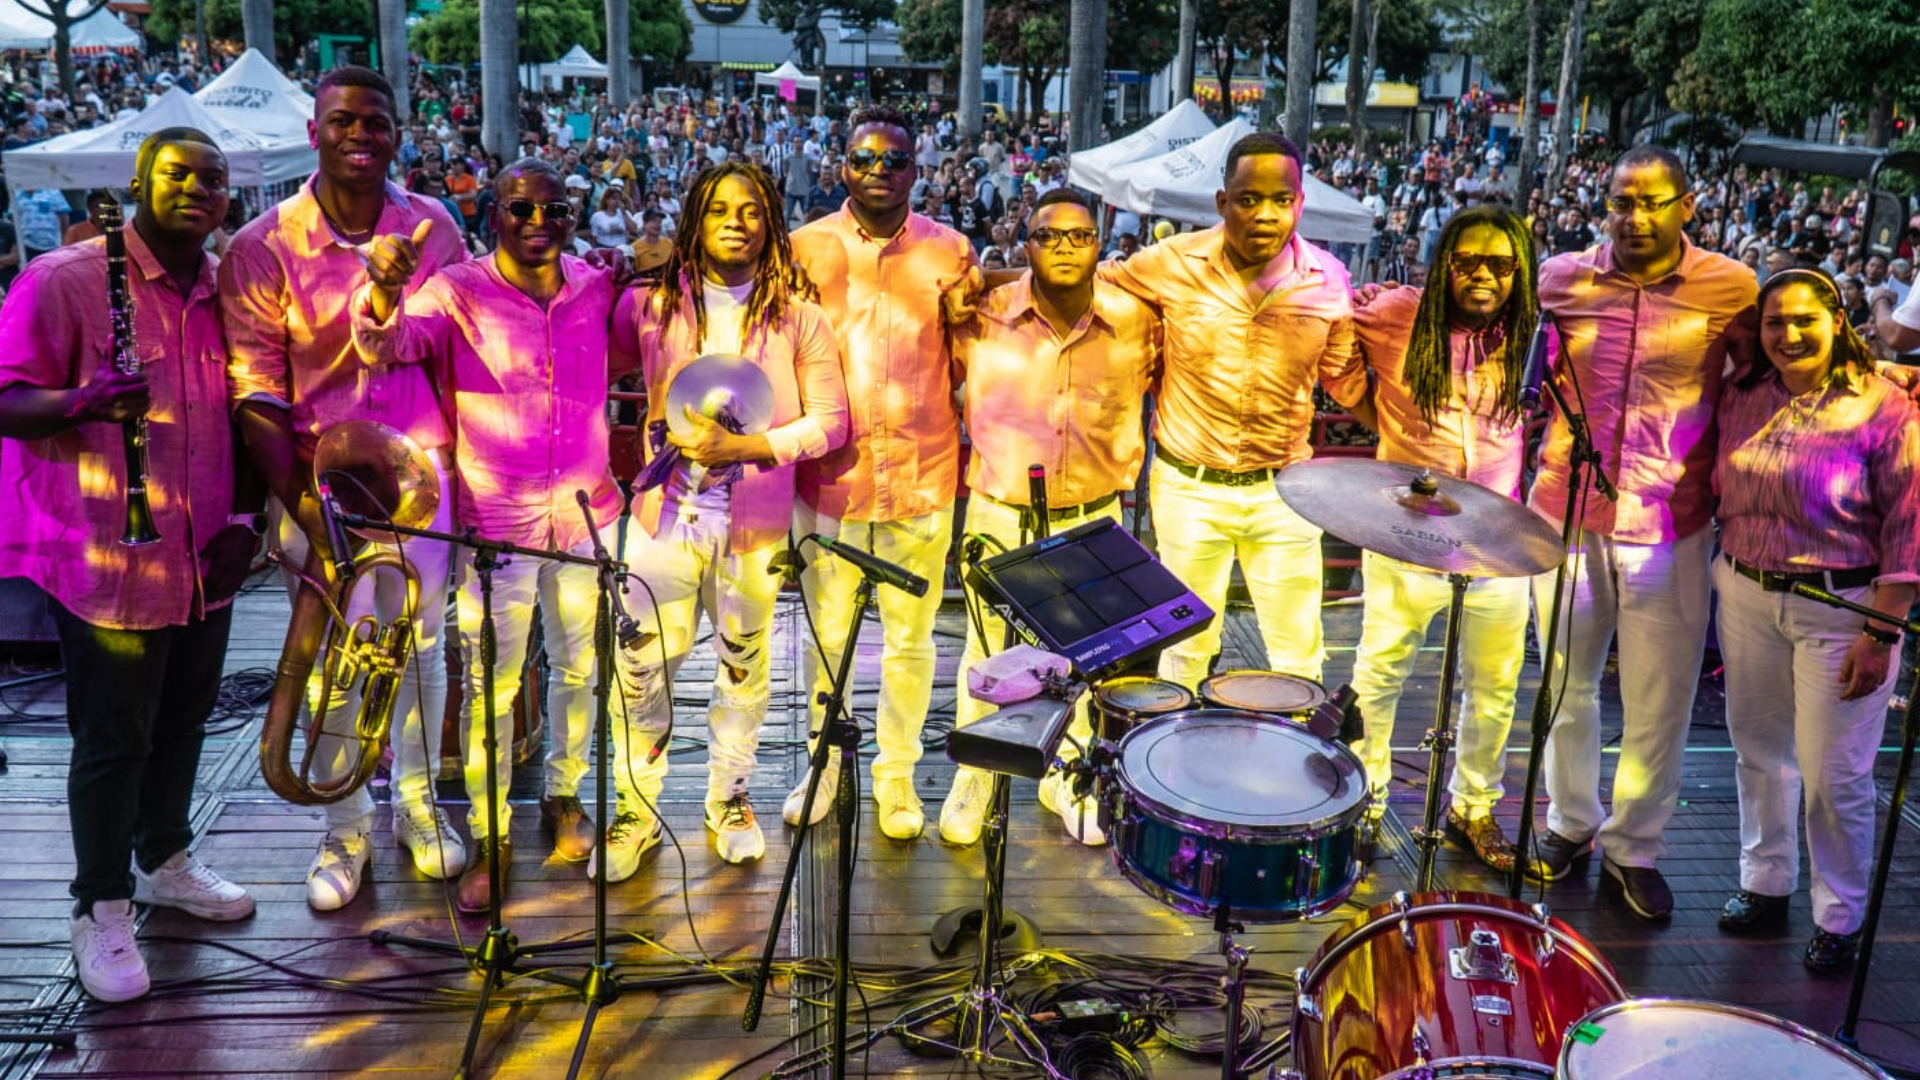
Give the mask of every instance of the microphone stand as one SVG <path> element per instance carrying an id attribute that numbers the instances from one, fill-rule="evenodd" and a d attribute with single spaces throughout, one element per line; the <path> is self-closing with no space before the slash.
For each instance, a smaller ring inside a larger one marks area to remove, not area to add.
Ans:
<path id="1" fill-rule="evenodd" d="M 852 977 L 850 954 L 851 895 L 858 811 L 859 749 L 862 734 L 848 704 L 850 681 L 859 635 L 871 607 L 879 575 L 872 568 L 862 567 L 845 644 L 828 691 L 821 696 L 826 718 L 809 757 L 809 781 L 766 939 L 743 1016 L 743 1030 L 755 1032 L 760 1021 L 781 931 L 805 843 L 811 832 L 813 805 L 832 750 L 840 750 L 836 798 L 838 892 L 834 931 L 835 949 L 833 1002 L 829 1035 L 831 1080 L 844 1080 L 846 1070 L 849 990 Z"/>
<path id="2" fill-rule="evenodd" d="M 492 604 L 492 574 L 512 556 L 523 556 L 570 564 L 599 567 L 599 561 L 555 550 L 530 548 L 480 537 L 474 529 L 453 533 L 410 527 L 360 515 L 341 513 L 332 515 L 342 524 L 443 542 L 472 550 L 481 590 L 481 690 L 489 824 L 488 864 L 489 878 L 488 930 L 479 945 L 396 934 L 383 929 L 369 933 L 372 944 L 402 946 L 434 954 L 461 957 L 470 967 L 479 966 L 483 978 L 459 1063 L 452 1075 L 455 1080 L 470 1077 L 493 989 L 505 986 L 507 974 L 526 975 L 579 991 L 589 1003 L 588 1024 L 600 1005 L 617 996 L 617 987 L 599 965 L 604 961 L 604 850 L 600 862 L 596 900 L 596 936 L 591 940 L 562 941 L 537 945 L 521 945 L 502 919 L 503 900 L 499 808 L 503 795 L 496 762 L 497 729 L 493 706 L 496 635 Z M 567 976 L 543 967 L 523 969 L 518 966 L 522 957 L 583 947 L 590 944 L 596 948 L 596 964 L 586 977 Z M 604 751 L 606 682 L 611 651 L 603 650 L 600 670 L 601 736 Z M 603 797 L 607 763 L 603 756 L 599 771 Z M 572 1068 L 578 1069 L 585 1036 L 576 1051 Z M 604 820 L 599 843 L 604 844 Z"/>
<path id="3" fill-rule="evenodd" d="M 1540 678 L 1530 718 L 1530 752 L 1515 843 L 1515 858 L 1509 882 L 1509 898 L 1520 900 L 1532 858 L 1535 801 L 1548 737 L 1557 713 L 1552 693 L 1562 612 L 1566 602 L 1568 564 L 1576 529 L 1576 509 L 1581 502 L 1583 468 L 1592 465 L 1595 486 L 1611 499 L 1618 495 L 1603 473 L 1600 455 L 1593 445 L 1585 416 L 1572 408 L 1550 372 L 1542 381 L 1560 415 L 1566 420 L 1572 437 L 1568 461 L 1568 481 L 1561 533 L 1563 557 L 1555 572 L 1553 592 L 1543 646 Z"/>

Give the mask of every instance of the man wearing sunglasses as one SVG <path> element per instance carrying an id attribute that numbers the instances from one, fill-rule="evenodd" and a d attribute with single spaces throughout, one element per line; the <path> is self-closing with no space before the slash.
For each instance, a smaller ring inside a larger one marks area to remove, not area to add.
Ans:
<path id="1" fill-rule="evenodd" d="M 1540 271 L 1539 302 L 1554 317 L 1564 352 L 1557 375 L 1569 400 L 1583 408 L 1600 458 L 1580 491 L 1569 491 L 1570 430 L 1564 417 L 1553 418 L 1530 505 L 1558 528 L 1570 499 L 1576 510 L 1557 666 L 1567 683 L 1546 750 L 1547 824 L 1529 867 L 1545 881 L 1561 881 L 1589 859 L 1595 838 L 1603 851 L 1603 887 L 1644 920 L 1665 921 L 1671 913 L 1672 895 L 1655 864 L 1665 849 L 1661 834 L 1677 802 L 1681 760 L 1705 643 L 1715 447 L 1713 414 L 1728 359 L 1746 356 L 1756 328 L 1757 283 L 1751 270 L 1731 258 L 1696 247 L 1683 234 L 1695 205 L 1684 167 L 1671 151 L 1652 145 L 1628 149 L 1614 164 L 1607 197 L 1609 243 L 1547 259 Z M 1623 726 L 1610 814 L 1600 801 L 1601 745 L 1599 683 L 1617 633 Z M 1554 573 L 1535 580 L 1536 610 L 1550 611 Z M 1596 486 L 1595 471 L 1612 486 Z"/>
<path id="2" fill-rule="evenodd" d="M 820 287 L 820 303 L 835 331 L 850 401 L 851 423 L 846 445 L 801 467 L 795 525 L 799 534 L 817 533 L 867 551 L 938 583 L 950 544 L 952 507 L 958 484 L 958 421 L 951 395 L 950 355 L 941 308 L 941 295 L 976 264 L 966 237 L 909 209 L 914 173 L 912 128 L 899 112 L 878 106 L 853 115 L 844 169 L 848 198 L 835 212 L 793 233 L 794 258 Z M 896 589 L 882 589 L 876 597 L 884 636 L 873 787 L 883 834 L 902 841 L 917 837 L 925 823 L 913 780 L 936 667 L 933 628 L 942 597 L 939 587 L 918 598 Z M 838 559 L 813 559 L 801 579 L 827 661 L 805 649 L 814 730 L 823 719 L 818 701 L 841 654 L 859 572 Z M 822 818 L 831 805 L 837 768 L 828 768 L 815 809 Z M 783 806 L 784 819 L 797 824 L 805 789 L 804 779 Z"/>
<path id="3" fill-rule="evenodd" d="M 378 420 L 400 430 L 428 451 L 441 475 L 441 510 L 431 528 L 448 529 L 452 510 L 445 449 L 450 437 L 429 372 L 418 366 L 367 371 L 354 344 L 348 300 L 364 279 L 363 254 L 377 234 L 411 235 L 426 222 L 433 223 L 420 245 L 421 277 L 467 258 L 460 227 L 438 199 L 410 194 L 389 180 L 397 133 L 392 88 L 378 72 L 352 65 L 327 72 L 318 85 L 309 131 L 320 168 L 303 188 L 239 230 L 220 266 L 220 290 L 236 421 L 275 498 L 273 542 L 294 567 L 305 563 L 310 549 L 329 554 L 308 465 L 324 430 L 349 418 Z M 422 874 L 437 879 L 461 872 L 466 854 L 444 813 L 432 805 L 430 789 L 445 709 L 446 670 L 439 642 L 450 557 L 446 544 L 413 539 L 405 544 L 405 556 L 419 570 L 420 592 L 414 627 L 418 677 L 411 669 L 402 681 L 392 727 L 394 835 Z M 340 909 L 356 895 L 370 856 L 374 803 L 365 788 L 325 808 L 326 831 L 307 876 L 308 903 L 316 910 Z M 358 602 L 372 604 L 384 624 L 401 614 L 401 597 L 360 588 L 350 617 L 359 618 Z M 321 754 L 342 764 L 359 750 L 350 730 L 325 739 Z M 357 691 L 329 704 L 329 718 L 348 728 L 358 710 Z"/>
<path id="4" fill-rule="evenodd" d="M 964 531 L 1011 550 L 1036 537 L 1026 469 L 1032 462 L 1046 465 L 1048 531 L 1064 531 L 1097 517 L 1120 518 L 1120 492 L 1132 489 L 1144 456 L 1141 416 L 1145 394 L 1158 365 L 1159 319 L 1146 304 L 1116 286 L 1096 280 L 1100 238 L 1089 206 L 1068 188 L 1040 197 L 1026 243 L 1031 270 L 986 298 L 972 321 L 954 328 L 954 370 L 962 388 L 972 449 L 967 478 L 970 494 Z M 971 844 L 980 834 L 991 774 L 963 766 L 940 816 L 940 835 L 948 843 Z M 1060 814 L 1070 837 L 1093 846 L 1104 842 L 1093 800 L 1064 790 L 1057 770 L 1041 781 L 1041 805 Z M 1004 643 L 1004 623 L 975 597 L 982 618 L 971 620 L 957 685 L 965 688 L 969 669 Z M 967 726 L 991 710 L 962 691 L 956 695 L 955 726 Z M 1082 708 L 1070 733 L 1079 745 L 1087 745 L 1090 730 Z"/>
<path id="5" fill-rule="evenodd" d="M 1464 211 L 1450 220 L 1437 242 L 1430 287 L 1389 289 L 1355 312 L 1356 337 L 1365 368 L 1334 391 L 1380 434 L 1377 459 L 1427 468 L 1438 474 L 1460 477 L 1519 501 L 1524 451 L 1521 398 L 1525 358 L 1536 323 L 1533 252 L 1528 224 L 1504 208 L 1484 206 Z M 1478 578 L 1467 588 L 1460 629 L 1460 670 L 1464 693 L 1446 826 L 1494 870 L 1511 870 L 1514 850 L 1490 812 L 1502 797 L 1506 755 L 1528 618 L 1528 578 Z M 1433 619 L 1449 607 L 1452 593 L 1446 576 L 1368 551 L 1364 553 L 1363 624 L 1351 683 L 1365 731 L 1355 749 L 1365 764 L 1373 795 L 1368 821 L 1375 825 L 1383 813 L 1391 771 L 1391 742 L 1400 695 Z"/>
<path id="6" fill-rule="evenodd" d="M 456 446 L 457 520 L 489 539 L 592 556 L 592 542 L 574 492 L 588 491 L 596 524 L 605 529 L 621 511 L 608 460 L 607 390 L 626 370 L 609 373 L 609 327 L 618 293 L 612 274 L 568 253 L 574 219 L 560 173 L 544 160 L 526 158 L 504 169 L 494 183 L 491 226 L 500 243 L 491 256 L 443 267 L 407 296 L 423 265 L 418 235 L 378 235 L 367 250 L 367 288 L 354 299 L 356 345 L 371 364 L 422 367 L 438 387 Z M 469 666 L 465 779 L 476 851 L 456 890 L 456 907 L 466 913 L 484 912 L 491 900 L 487 848 L 499 840 L 503 877 L 509 865 L 508 803 L 488 804 L 484 732 L 489 704 L 497 730 L 507 730 L 536 606 L 541 614 L 550 675 L 547 697 L 553 726 L 545 765 L 542 813 L 554 831 L 556 856 L 575 863 L 591 856 L 595 834 L 576 793 L 588 764 L 595 654 L 592 637 L 597 588 L 594 568 L 531 558 L 512 559 L 492 574 L 496 653 L 492 703 L 481 700 L 481 587 L 470 550 L 456 554 L 459 631 Z M 511 739 L 494 740 L 497 776 L 511 776 Z"/>

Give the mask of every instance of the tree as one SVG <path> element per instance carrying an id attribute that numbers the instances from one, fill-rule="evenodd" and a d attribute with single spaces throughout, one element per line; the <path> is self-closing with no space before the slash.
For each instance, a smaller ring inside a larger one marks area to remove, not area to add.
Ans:
<path id="1" fill-rule="evenodd" d="M 243 4 L 251 0 L 154 0 L 145 30 L 152 41 L 165 45 L 177 45 L 183 33 L 192 30 L 196 16 L 196 7 L 202 7 L 209 37 L 218 40 L 245 40 L 285 70 L 293 65 L 303 49 L 322 33 L 356 35 L 371 39 L 377 31 L 369 0 L 273 0 L 270 6 L 269 32 L 273 35 L 265 44 L 257 44 L 247 34 Z"/>
<path id="2" fill-rule="evenodd" d="M 1071 0 L 1069 16 L 1070 63 L 1068 84 L 1069 126 L 1069 147 L 1074 150 L 1089 148 L 1103 141 L 1100 136 L 1101 119 L 1104 111 L 1107 25 L 1107 5 L 1105 0 Z"/>
<path id="3" fill-rule="evenodd" d="M 605 0 L 604 13 L 606 32 L 606 60 L 608 71 L 607 93 L 610 104 L 616 109 L 625 109 L 631 99 L 630 76 L 631 64 L 627 57 L 631 57 L 630 26 L 631 6 L 628 0 Z"/>
<path id="4" fill-rule="evenodd" d="M 240 6 L 245 42 L 248 48 L 259 50 L 263 55 L 276 56 L 278 41 L 275 31 L 275 12 L 272 0 L 241 0 Z"/>
<path id="5" fill-rule="evenodd" d="M 824 62 L 824 40 L 819 30 L 820 18 L 829 13 L 836 15 L 842 24 L 868 31 L 881 22 L 896 21 L 896 0 L 842 0 L 832 3 L 824 3 L 817 0 L 758 0 L 761 18 L 786 34 L 792 35 L 803 67 L 814 71 Z"/>
<path id="6" fill-rule="evenodd" d="M 1528 0 L 1528 61 L 1522 89 L 1524 107 L 1515 175 L 1515 204 L 1524 209 L 1530 205 L 1529 198 L 1536 182 L 1536 160 L 1540 129 L 1541 81 L 1549 17 L 1545 10 L 1545 0 Z"/>
<path id="7" fill-rule="evenodd" d="M 481 91 L 482 144 L 489 151 L 500 155 L 503 160 L 515 158 L 519 132 L 517 69 L 522 47 L 519 37 L 514 0 L 478 0 L 475 12 Z M 526 21 L 529 32 L 551 32 L 556 28 L 551 20 L 541 18 L 531 6 Z M 444 16 L 454 6 L 450 4 L 440 12 Z"/>
<path id="8" fill-rule="evenodd" d="M 105 5 L 106 0 L 85 0 L 77 6 L 67 0 L 15 0 L 22 8 L 52 23 L 54 30 L 54 58 L 63 95 L 69 102 L 74 99 L 76 86 L 71 53 L 71 26 L 93 15 Z"/>
<path id="9" fill-rule="evenodd" d="M 1317 0 L 1291 0 L 1288 23 L 1286 90 L 1286 134 L 1298 145 L 1304 147 L 1310 142 L 1314 107 L 1315 71 L 1311 70 L 1316 56 L 1318 7 Z"/>
<path id="10" fill-rule="evenodd" d="M 1571 149 L 1571 119 L 1573 112 L 1571 104 L 1577 93 L 1580 52 L 1578 44 L 1582 36 L 1584 19 L 1589 0 L 1574 0 L 1568 19 L 1563 39 L 1560 75 L 1556 92 L 1557 108 L 1553 128 L 1553 146 L 1546 182 L 1547 192 L 1560 191 Z"/>
<path id="11" fill-rule="evenodd" d="M 396 114 L 403 119 L 411 115 L 406 20 L 406 0 L 376 0 L 376 10 L 381 71 L 394 89 Z"/>
<path id="12" fill-rule="evenodd" d="M 1106 5 L 1106 68 L 1156 72 L 1174 58 L 1178 28 L 1178 0 L 1117 0 Z M 918 62 L 946 61 L 948 75 L 965 79 L 966 66 L 956 60 L 962 54 L 961 20 L 966 0 L 902 0 L 897 14 L 902 52 Z M 1000 47 L 1017 41 L 1019 25 L 1026 19 L 1039 18 L 1041 30 L 1057 24 L 1043 18 L 1054 5 L 1016 0 L 983 0 L 983 63 L 1016 65 Z M 1001 31 L 998 35 L 984 25 L 998 20 Z M 1028 78 L 1023 70 L 1022 83 Z"/>
<path id="13" fill-rule="evenodd" d="M 550 61 L 578 42 L 598 55 L 604 45 L 604 5 L 596 0 L 531 0 L 526 19 L 528 59 Z M 441 10 L 421 19 L 411 33 L 412 48 L 434 63 L 467 64 L 481 59 L 479 0 L 447 0 Z M 690 47 L 692 27 L 676 0 L 630 0 L 628 56 L 631 60 L 650 55 L 660 62 L 673 63 L 684 57 Z M 614 55 L 606 56 L 610 68 L 618 61 Z M 509 11 L 517 10 L 512 2 L 507 4 Z"/>

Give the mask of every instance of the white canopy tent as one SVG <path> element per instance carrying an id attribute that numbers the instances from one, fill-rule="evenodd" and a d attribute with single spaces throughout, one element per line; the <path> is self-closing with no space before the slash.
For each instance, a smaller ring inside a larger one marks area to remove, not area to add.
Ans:
<path id="1" fill-rule="evenodd" d="M 1113 171 L 1129 164 L 1168 154 L 1211 133 L 1215 128 L 1214 122 L 1190 99 L 1185 99 L 1144 127 L 1114 142 L 1076 152 L 1069 157 L 1069 184 L 1089 191 L 1104 192 Z"/>
<path id="2" fill-rule="evenodd" d="M 532 65 L 532 78 L 539 81 L 548 89 L 558 89 L 566 78 L 608 79 L 608 66 L 594 58 L 583 46 L 577 43 L 555 61 Z M 523 69 L 522 80 L 524 85 L 528 76 Z"/>
<path id="3" fill-rule="evenodd" d="M 144 42 L 140 34 L 125 24 L 109 9 L 102 7 L 70 28 L 70 41 L 73 51 L 78 55 L 110 51 L 137 54 L 144 52 Z M 16 3 L 0 0 L 0 50 L 44 51 L 53 49 L 54 30 L 51 22 Z M 66 0 L 68 12 L 84 10 L 90 0 Z"/>
<path id="4" fill-rule="evenodd" d="M 1109 203 L 1142 214 L 1151 214 L 1205 227 L 1219 221 L 1214 195 L 1221 189 L 1227 153 L 1234 143 L 1257 129 L 1238 117 L 1195 142 L 1164 155 L 1117 168 L 1099 194 Z M 1321 244 L 1370 242 L 1373 231 L 1373 215 L 1358 201 L 1310 175 L 1305 178 L 1305 205 L 1296 230 L 1305 238 Z"/>
<path id="5" fill-rule="evenodd" d="M 125 187 L 133 174 L 138 147 L 154 131 L 173 126 L 192 126 L 211 136 L 227 156 L 232 187 L 255 187 L 289 176 L 302 176 L 311 171 L 315 156 L 304 140 L 295 146 L 267 143 L 264 139 L 222 123 L 179 87 L 170 89 L 139 115 L 91 129 L 83 130 L 3 154 L 7 181 L 13 192 L 44 188 L 73 189 Z"/>
<path id="6" fill-rule="evenodd" d="M 790 61 L 786 61 L 772 71 L 756 73 L 754 79 L 756 90 L 763 86 L 771 86 L 779 96 L 787 100 L 793 100 L 787 94 L 782 92 L 783 87 L 790 85 L 795 92 L 802 90 L 818 93 L 820 86 L 820 79 L 815 76 L 808 76 Z"/>
<path id="7" fill-rule="evenodd" d="M 256 49 L 250 49 L 192 96 L 210 114 L 228 127 L 264 137 L 269 141 L 296 140 L 303 143 L 307 141 L 307 125 L 313 114 L 314 100 Z M 305 171 L 311 171 L 314 162 L 310 161 Z"/>

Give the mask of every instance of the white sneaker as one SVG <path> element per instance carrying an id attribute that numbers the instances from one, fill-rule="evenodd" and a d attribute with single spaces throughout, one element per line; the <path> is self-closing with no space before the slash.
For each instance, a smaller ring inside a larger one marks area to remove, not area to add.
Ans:
<path id="1" fill-rule="evenodd" d="M 1104 846 L 1107 842 L 1107 838 L 1099 823 L 1098 803 L 1091 793 L 1075 797 L 1071 788 L 1072 778 L 1059 771 L 1050 771 L 1039 784 L 1039 800 L 1042 806 L 1060 817 L 1065 831 L 1069 837 L 1086 846 Z"/>
<path id="2" fill-rule="evenodd" d="M 140 903 L 178 908 L 198 918 L 216 921 L 232 921 L 246 918 L 254 912 L 254 901 L 244 888 L 224 879 L 183 849 L 150 874 L 140 870 L 136 861 L 132 868 L 135 881 L 134 899 Z"/>
<path id="3" fill-rule="evenodd" d="M 71 946 L 79 980 L 89 995 L 102 1002 L 122 1002 L 142 997 L 150 991 L 150 981 L 146 965 L 137 947 L 134 903 L 129 900 L 102 900 L 93 903 L 90 913 L 75 916 L 70 920 Z"/>
<path id="4" fill-rule="evenodd" d="M 628 808 L 623 804 L 605 833 L 604 848 L 608 855 L 607 880 L 611 882 L 625 881 L 636 873 L 643 856 L 661 843 L 663 830 L 660 821 L 649 812 L 640 812 Z M 586 874 L 591 879 L 596 875 L 599 849 L 589 857 Z"/>
<path id="5" fill-rule="evenodd" d="M 760 859 L 765 854 L 765 841 L 750 804 L 748 795 L 744 792 L 723 801 L 708 801 L 705 810 L 705 826 L 714 833 L 716 850 L 726 862 L 736 864 Z"/>
<path id="6" fill-rule="evenodd" d="M 322 840 L 307 876 L 308 906 L 317 911 L 336 910 L 351 902 L 356 896 L 369 861 L 370 839 L 363 833 L 341 834 L 328 833 Z"/>
<path id="7" fill-rule="evenodd" d="M 880 831 L 889 838 L 909 842 L 922 834 L 925 822 L 922 802 L 915 791 L 912 776 L 876 780 L 874 784 L 874 799 L 877 805 Z"/>
<path id="8" fill-rule="evenodd" d="M 963 766 L 957 772 L 953 785 L 943 804 L 939 821 L 940 838 L 946 843 L 964 846 L 976 843 L 979 839 L 991 797 L 992 778 L 987 772 Z"/>
<path id="9" fill-rule="evenodd" d="M 467 865 L 467 854 L 463 841 L 453 827 L 443 808 L 424 804 L 394 806 L 392 828 L 395 841 L 411 854 L 415 868 L 428 879 L 443 880 L 459 875 Z"/>
<path id="10" fill-rule="evenodd" d="M 839 751 L 832 751 L 829 755 L 829 762 L 821 778 L 809 824 L 817 824 L 826 818 L 833 806 L 838 791 L 839 773 Z M 782 820 L 790 826 L 798 826 L 811 774 L 810 770 L 786 797 L 782 806 Z"/>

